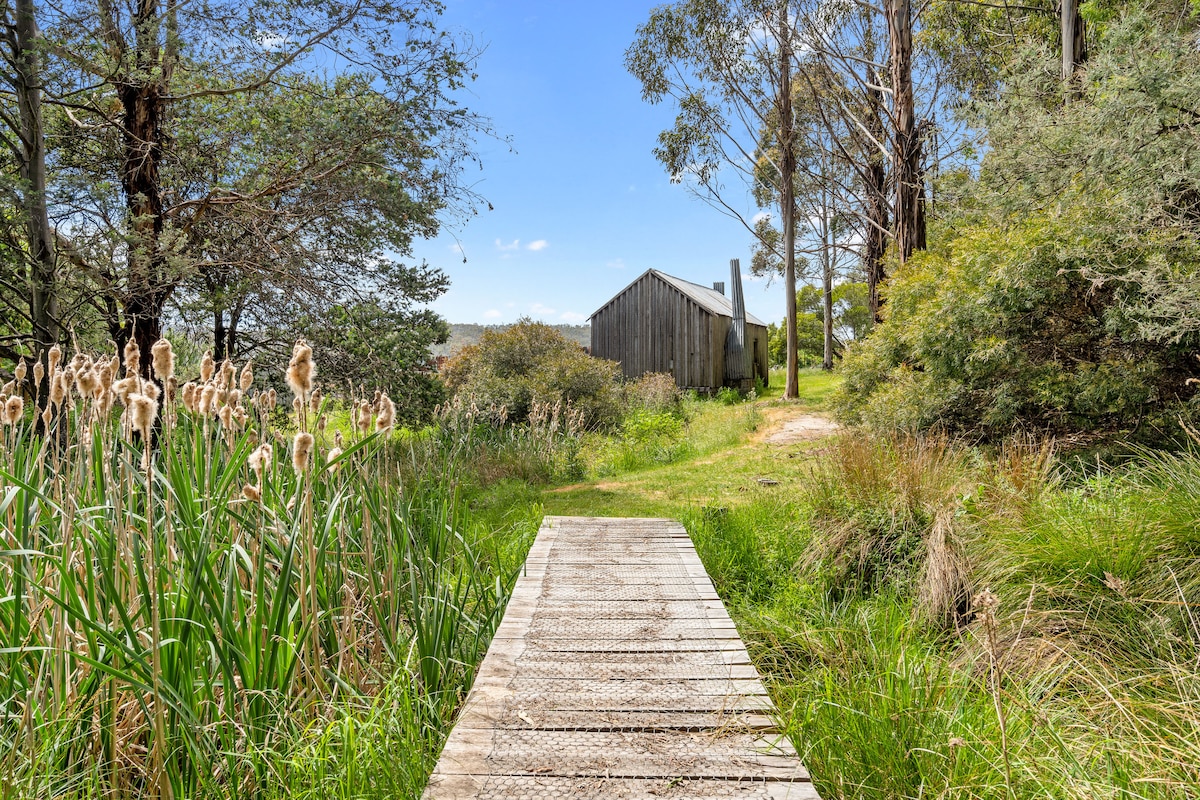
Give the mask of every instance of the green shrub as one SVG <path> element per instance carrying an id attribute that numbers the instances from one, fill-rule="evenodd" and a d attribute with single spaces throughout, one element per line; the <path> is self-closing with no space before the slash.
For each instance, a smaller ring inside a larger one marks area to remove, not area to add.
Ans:
<path id="1" fill-rule="evenodd" d="M 937 427 L 999 438 L 1021 428 L 1061 431 L 1130 431 L 1152 418 L 1161 423 L 1188 406 L 1192 348 L 1189 343 L 1167 344 L 1147 340 L 1121 310 L 1129 304 L 1128 287 L 1092 284 L 1081 273 L 1092 260 L 1110 257 L 1102 211 L 1092 211 L 1083 199 L 1064 210 L 1027 212 L 998 220 L 986 215 L 965 215 L 935 229 L 933 249 L 916 255 L 895 273 L 886 291 L 885 322 L 863 343 L 849 348 L 840 370 L 845 380 L 834 404 L 843 421 L 884 429 L 920 431 Z"/>
<path id="2" fill-rule="evenodd" d="M 522 422 L 527 419 L 536 404 L 563 405 L 580 413 L 586 428 L 608 428 L 619 422 L 622 408 L 618 366 L 615 362 L 593 358 L 551 326 L 523 319 L 507 329 L 485 331 L 477 345 L 465 348 L 452 359 L 444 373 L 448 387 L 456 396 L 490 411 L 498 421 Z"/>

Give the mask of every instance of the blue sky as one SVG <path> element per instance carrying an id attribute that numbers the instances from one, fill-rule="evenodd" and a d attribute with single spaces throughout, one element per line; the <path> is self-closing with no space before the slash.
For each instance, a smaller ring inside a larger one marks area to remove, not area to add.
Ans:
<path id="1" fill-rule="evenodd" d="M 729 258 L 740 258 L 746 273 L 753 239 L 741 224 L 689 195 L 683 186 L 673 185 L 652 152 L 658 132 L 672 124 L 675 109 L 668 103 L 653 107 L 642 101 L 638 82 L 623 69 L 624 52 L 656 3 L 615 0 L 605 3 L 468 0 L 447 0 L 444 24 L 472 35 L 486 48 L 478 63 L 478 79 L 462 99 L 466 106 L 490 118 L 499 133 L 511 139 L 512 153 L 504 142 L 481 140 L 482 170 L 470 169 L 464 177 L 494 206 L 433 240 L 416 244 L 415 255 L 448 273 L 452 288 L 431 306 L 451 322 L 508 323 L 524 315 L 551 323 L 582 323 L 595 310 L 649 267 L 702 284 L 729 280 Z M 744 281 L 748 311 L 766 321 L 782 320 L 785 311 L 781 282 Z M 756 213 L 747 196 L 746 216 Z"/>

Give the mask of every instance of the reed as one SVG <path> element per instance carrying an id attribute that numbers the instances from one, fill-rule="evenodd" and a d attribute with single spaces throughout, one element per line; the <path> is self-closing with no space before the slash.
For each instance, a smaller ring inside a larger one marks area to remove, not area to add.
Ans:
<path id="1" fill-rule="evenodd" d="M 312 430 L 317 419 L 310 352 L 299 346 L 288 377 L 305 400 L 291 425 L 271 426 L 274 392 L 255 392 L 250 368 L 204 360 L 199 378 L 175 392 L 174 359 L 165 345 L 153 350 L 157 383 L 132 373 L 117 381 L 109 359 L 51 359 L 45 417 L 31 388 L 0 401 L 0 521 L 0 795 L 7 797 L 241 797 L 279 791 L 286 776 L 313 777 L 288 755 L 328 725 L 354 725 L 347 714 L 358 708 L 371 720 L 388 697 L 401 697 L 414 729 L 441 731 L 471 678 L 515 577 L 515 565 L 497 557 L 488 533 L 471 524 L 448 481 L 403 476 L 395 448 L 387 446 L 393 409 L 384 397 L 382 419 L 336 451 Z M 454 453 L 444 452 L 435 474 L 453 474 Z"/>

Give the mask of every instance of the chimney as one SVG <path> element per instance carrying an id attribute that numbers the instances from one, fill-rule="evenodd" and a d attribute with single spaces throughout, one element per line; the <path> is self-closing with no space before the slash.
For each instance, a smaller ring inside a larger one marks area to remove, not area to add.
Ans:
<path id="1" fill-rule="evenodd" d="M 722 295 L 726 294 L 725 293 L 725 282 L 713 282 L 713 289 Z"/>

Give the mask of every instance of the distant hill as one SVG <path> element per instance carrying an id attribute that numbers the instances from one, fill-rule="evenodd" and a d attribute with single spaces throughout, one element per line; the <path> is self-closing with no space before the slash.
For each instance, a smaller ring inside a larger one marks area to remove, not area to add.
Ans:
<path id="1" fill-rule="evenodd" d="M 431 352 L 433 356 L 449 356 L 466 346 L 476 344 L 484 332 L 490 330 L 505 330 L 510 325 L 483 325 L 467 323 L 450 323 L 450 338 L 446 344 L 433 346 Z M 549 326 L 556 329 L 566 338 L 577 343 L 581 346 L 590 347 L 590 325 L 581 325 L 560 324 Z"/>

